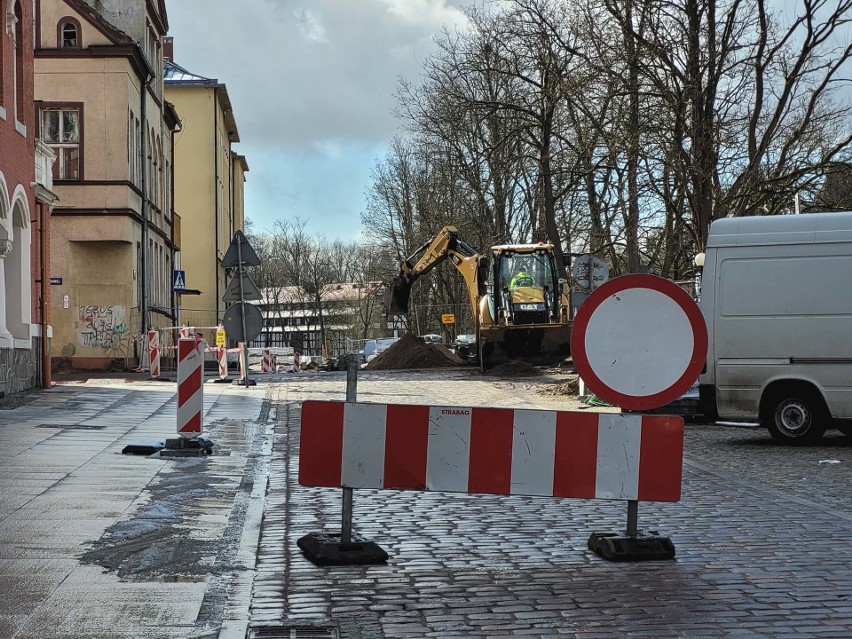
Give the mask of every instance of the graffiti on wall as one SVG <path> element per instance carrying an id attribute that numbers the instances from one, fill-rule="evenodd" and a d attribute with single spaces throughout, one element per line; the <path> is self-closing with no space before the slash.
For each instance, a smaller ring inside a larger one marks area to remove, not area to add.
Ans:
<path id="1" fill-rule="evenodd" d="M 40 355 L 40 349 L 36 339 L 31 350 L 19 349 L 0 349 L 0 396 L 8 395 L 32 388 L 37 387 L 37 360 Z"/>
<path id="2" fill-rule="evenodd" d="M 120 305 L 108 306 L 93 306 L 89 305 L 79 307 L 80 329 L 78 333 L 78 340 L 81 346 L 92 348 L 98 348 L 110 351 L 120 350 L 121 345 L 128 332 L 128 325 L 126 319 L 126 308 Z"/>

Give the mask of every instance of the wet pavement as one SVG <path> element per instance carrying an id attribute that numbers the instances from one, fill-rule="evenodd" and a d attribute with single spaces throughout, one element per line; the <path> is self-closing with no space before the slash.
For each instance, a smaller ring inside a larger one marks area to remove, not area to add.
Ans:
<path id="1" fill-rule="evenodd" d="M 239 508 L 241 494 L 251 494 L 252 460 L 270 428 L 264 421 L 262 392 L 208 383 L 205 389 L 205 423 L 218 446 L 215 455 L 205 459 L 170 460 L 122 455 L 120 450 L 130 442 L 153 441 L 175 435 L 175 384 L 102 381 L 98 383 L 63 385 L 31 396 L 32 401 L 16 409 L 0 411 L 0 637 L 9 639 L 94 637 L 187 637 L 204 625 L 220 626 L 226 605 L 215 594 L 226 569 L 230 577 L 239 574 L 236 551 L 228 558 L 228 548 L 238 548 L 244 526 Z M 245 561 L 250 570 L 254 556 Z"/>
<path id="2" fill-rule="evenodd" d="M 297 484 L 300 402 L 305 399 L 344 399 L 344 373 L 312 373 L 264 378 L 253 388 L 205 384 L 205 428 L 217 445 L 210 458 L 173 460 L 120 455 L 125 444 L 173 436 L 175 421 L 174 385 L 113 379 L 61 385 L 12 410 L 0 410 L 0 639 L 161 637 L 241 639 L 247 636 L 368 638 L 397 637 L 852 637 L 852 445 L 835 433 L 816 448 L 796 449 L 775 446 L 764 431 L 688 424 L 682 502 L 639 505 L 639 525 L 670 536 L 678 549 L 676 561 L 630 564 L 606 562 L 587 550 L 586 541 L 592 531 L 623 531 L 625 504 L 605 501 L 366 490 L 354 490 L 354 530 L 381 545 L 391 557 L 385 566 L 318 568 L 304 558 L 294 542 L 306 533 L 340 529 L 341 490 L 304 488 Z M 496 381 L 465 370 L 411 372 L 368 372 L 359 379 L 360 401 L 578 409 L 576 399 L 537 393 L 565 376 Z"/>

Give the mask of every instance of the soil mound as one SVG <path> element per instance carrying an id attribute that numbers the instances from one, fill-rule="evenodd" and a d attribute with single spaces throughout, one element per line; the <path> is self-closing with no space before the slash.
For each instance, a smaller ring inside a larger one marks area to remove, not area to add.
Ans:
<path id="1" fill-rule="evenodd" d="M 577 396 L 579 389 L 579 385 L 578 378 L 574 378 L 564 383 L 556 384 L 550 384 L 536 390 L 538 394 L 546 396 Z"/>
<path id="2" fill-rule="evenodd" d="M 464 361 L 453 353 L 441 345 L 427 344 L 410 334 L 406 334 L 397 342 L 366 365 L 367 370 L 413 369 L 420 368 L 442 368 L 463 365 Z"/>
<path id="3" fill-rule="evenodd" d="M 511 360 L 486 371 L 486 374 L 493 376 L 507 378 L 523 377 L 538 376 L 542 375 L 542 372 L 529 363 L 517 360 Z"/>

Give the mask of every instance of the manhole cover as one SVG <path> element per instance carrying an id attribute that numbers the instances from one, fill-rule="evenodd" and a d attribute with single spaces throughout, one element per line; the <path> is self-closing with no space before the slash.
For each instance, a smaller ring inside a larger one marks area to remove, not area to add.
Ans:
<path id="1" fill-rule="evenodd" d="M 330 627 L 310 626 L 263 626 L 265 627 L 251 628 L 248 630 L 247 639 L 340 639 L 336 629 Z"/>

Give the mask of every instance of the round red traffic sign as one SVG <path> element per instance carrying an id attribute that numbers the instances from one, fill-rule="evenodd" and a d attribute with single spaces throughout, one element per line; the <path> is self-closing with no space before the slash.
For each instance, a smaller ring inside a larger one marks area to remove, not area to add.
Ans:
<path id="1" fill-rule="evenodd" d="M 595 289 L 579 309 L 574 321 L 571 344 L 574 363 L 578 373 L 592 392 L 606 401 L 624 409 L 643 410 L 661 407 L 680 397 L 696 381 L 704 364 L 707 350 L 707 331 L 700 309 L 685 291 L 672 281 L 652 275 L 634 274 L 615 278 Z"/>

